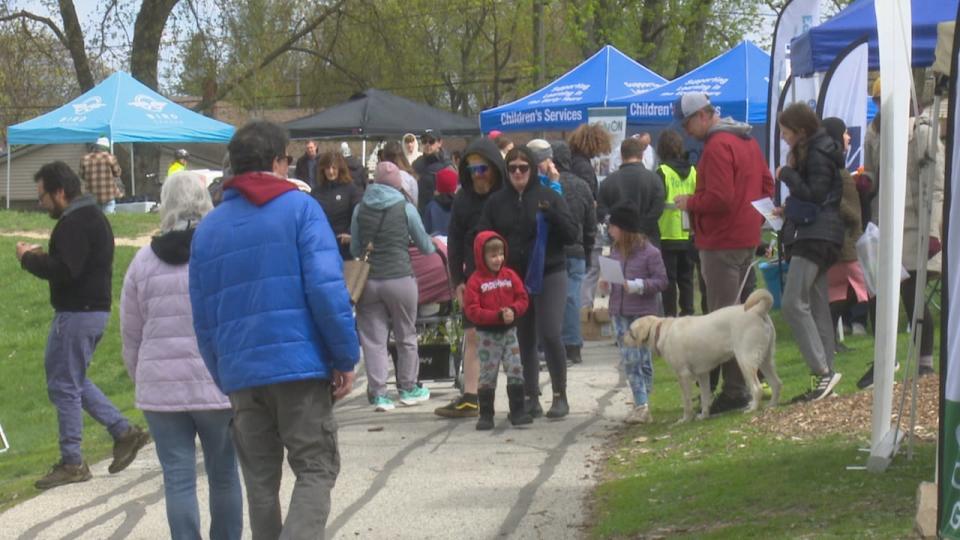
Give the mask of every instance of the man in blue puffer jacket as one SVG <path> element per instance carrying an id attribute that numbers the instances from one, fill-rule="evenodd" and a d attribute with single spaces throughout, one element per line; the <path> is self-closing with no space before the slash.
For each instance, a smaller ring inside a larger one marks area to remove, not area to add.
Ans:
<path id="1" fill-rule="evenodd" d="M 246 485 L 253 538 L 321 538 L 330 508 L 330 493 L 340 469 L 332 404 L 350 392 L 360 351 L 337 243 L 320 205 L 285 179 L 287 134 L 280 126 L 266 122 L 251 122 L 236 132 L 228 146 L 234 176 L 224 186 L 224 202 L 202 220 L 195 233 L 190 256 L 190 295 L 199 350 L 215 382 L 230 399 L 234 413 L 233 436 Z M 297 480 L 285 522 L 281 519 L 279 491 L 284 446 Z"/>

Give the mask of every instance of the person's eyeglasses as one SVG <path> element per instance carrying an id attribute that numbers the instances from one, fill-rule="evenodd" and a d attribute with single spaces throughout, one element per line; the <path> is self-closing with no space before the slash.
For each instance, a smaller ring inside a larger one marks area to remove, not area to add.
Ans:
<path id="1" fill-rule="evenodd" d="M 437 141 L 434 139 L 422 139 L 422 144 L 427 145 L 431 145 L 435 143 Z"/>
<path id="2" fill-rule="evenodd" d="M 509 173 L 513 174 L 517 173 L 526 174 L 530 171 L 530 164 L 518 164 L 516 165 L 512 164 L 507 167 Z"/>
<path id="3" fill-rule="evenodd" d="M 467 166 L 467 169 L 471 175 L 482 175 L 486 174 L 489 169 L 488 165 L 482 164 L 478 164 L 472 165 Z"/>

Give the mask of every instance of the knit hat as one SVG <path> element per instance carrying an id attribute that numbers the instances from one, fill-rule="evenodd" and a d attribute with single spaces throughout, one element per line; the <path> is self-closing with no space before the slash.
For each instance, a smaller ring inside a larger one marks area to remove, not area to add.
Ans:
<path id="1" fill-rule="evenodd" d="M 503 134 L 500 130 L 492 130 L 488 133 L 487 137 L 492 140 L 495 140 Z"/>
<path id="2" fill-rule="evenodd" d="M 534 139 L 527 142 L 527 147 L 532 151 L 535 161 L 535 165 L 539 165 L 544 160 L 553 158 L 553 151 L 549 142 L 543 139 Z"/>
<path id="3" fill-rule="evenodd" d="M 641 232 L 640 211 L 636 204 L 629 200 L 617 204 L 611 210 L 609 218 L 609 223 L 616 226 L 626 232 L 637 233 Z"/>
<path id="4" fill-rule="evenodd" d="M 453 194 L 456 190 L 458 182 L 458 173 L 449 167 L 445 167 L 436 173 L 436 183 L 435 190 L 439 193 Z"/>
<path id="5" fill-rule="evenodd" d="M 388 185 L 398 190 L 402 190 L 402 181 L 400 171 L 396 165 L 391 162 L 381 161 L 377 166 L 375 173 L 375 183 Z"/>
<path id="6" fill-rule="evenodd" d="M 831 117 L 823 120 L 821 124 L 826 132 L 842 149 L 843 146 L 843 136 L 847 129 L 845 124 L 841 118 Z"/>

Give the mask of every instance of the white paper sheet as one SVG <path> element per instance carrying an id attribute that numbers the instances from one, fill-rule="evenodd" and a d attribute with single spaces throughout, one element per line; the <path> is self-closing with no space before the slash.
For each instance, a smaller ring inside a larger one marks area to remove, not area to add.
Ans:
<path id="1" fill-rule="evenodd" d="M 766 220 L 775 231 L 780 231 L 783 225 L 783 219 L 780 217 L 773 214 L 774 204 L 770 197 L 756 200 L 751 202 L 753 206 Z"/>
<path id="2" fill-rule="evenodd" d="M 601 279 L 612 284 L 623 284 L 625 281 L 620 262 L 608 257 L 602 256 L 599 258 Z"/>

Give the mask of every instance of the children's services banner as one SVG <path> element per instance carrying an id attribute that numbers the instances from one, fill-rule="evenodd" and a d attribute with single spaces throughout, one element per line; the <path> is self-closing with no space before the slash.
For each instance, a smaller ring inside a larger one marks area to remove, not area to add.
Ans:
<path id="1" fill-rule="evenodd" d="M 850 148 L 846 158 L 846 166 L 851 172 L 863 164 L 863 139 L 866 132 L 867 114 L 867 84 L 868 50 L 867 38 L 863 37 L 852 44 L 838 56 L 826 74 L 822 84 L 816 110 L 821 119 L 835 117 L 843 120 L 851 137 Z"/>
<path id="2" fill-rule="evenodd" d="M 942 299 L 941 328 L 945 336 L 941 341 L 941 363 L 946 362 L 946 371 L 941 370 L 941 383 L 938 482 L 940 491 L 938 501 L 939 530 L 942 537 L 949 539 L 960 539 L 960 329 L 956 323 L 951 321 L 954 314 L 960 313 L 960 247 L 950 245 L 960 237 L 960 163 L 960 108 L 958 86 L 958 67 L 960 48 L 960 40 L 955 33 L 953 46 L 950 90 L 945 198 L 945 219 L 943 244 L 945 269 L 942 278 Z"/>
<path id="3" fill-rule="evenodd" d="M 618 169 L 621 163 L 620 147 L 626 136 L 626 119 L 627 109 L 623 107 L 609 107 L 601 108 L 588 108 L 588 124 L 601 124 L 610 134 L 611 150 L 610 154 L 595 157 L 593 162 L 599 181 Z"/>
<path id="4" fill-rule="evenodd" d="M 781 91 L 790 74 L 788 62 L 788 50 L 792 39 L 805 32 L 819 22 L 820 0 L 790 0 L 783 8 L 777 20 L 772 47 L 767 119 L 776 119 L 779 111 L 777 98 L 781 95 Z M 776 142 L 779 136 L 776 130 L 776 121 L 768 120 L 768 162 L 774 172 Z"/>

